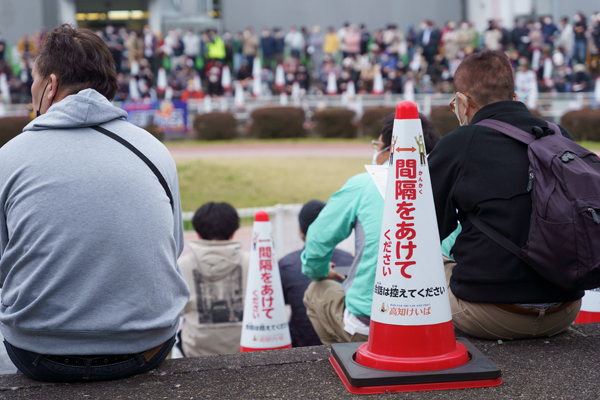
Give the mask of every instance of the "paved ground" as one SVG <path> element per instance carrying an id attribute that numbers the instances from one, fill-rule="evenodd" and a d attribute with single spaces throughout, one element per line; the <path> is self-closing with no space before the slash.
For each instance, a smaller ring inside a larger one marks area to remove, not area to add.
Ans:
<path id="1" fill-rule="evenodd" d="M 168 360 L 156 370 L 140 376 L 118 381 L 88 384 L 47 384 L 30 380 L 22 376 L 14 375 L 0 377 L 0 399 L 301 399 L 362 399 L 366 398 L 433 399 L 598 399 L 600 395 L 600 369 L 597 364 L 600 357 L 600 324 L 579 325 L 554 338 L 505 342 L 470 340 L 502 369 L 504 382 L 500 387 L 491 388 L 362 396 L 353 396 L 347 392 L 328 361 L 330 351 L 328 346 L 172 360 Z"/>
<path id="2" fill-rule="evenodd" d="M 208 145 L 202 146 L 168 146 L 171 153 L 174 159 L 228 158 L 232 157 L 251 158 L 287 158 L 294 157 L 299 158 L 310 157 L 319 158 L 326 157 L 349 158 L 362 158 L 371 159 L 373 152 L 370 143 L 325 143 L 321 144 L 313 143 L 289 143 L 285 144 L 271 143 L 251 143 L 247 144 Z"/>

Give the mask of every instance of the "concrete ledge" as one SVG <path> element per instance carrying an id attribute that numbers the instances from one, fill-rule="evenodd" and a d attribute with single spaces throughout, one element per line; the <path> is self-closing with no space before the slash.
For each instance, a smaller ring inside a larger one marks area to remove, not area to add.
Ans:
<path id="1" fill-rule="evenodd" d="M 167 361 L 158 369 L 142 375 L 123 380 L 86 384 L 48 384 L 28 379 L 21 375 L 0 376 L 0 399 L 205 399 L 299 399 L 341 399 L 373 397 L 423 399 L 551 399 L 598 399 L 600 395 L 600 324 L 578 325 L 555 337 L 546 339 L 507 341 L 500 345 L 497 341 L 486 341 L 469 338 L 480 350 L 502 368 L 504 383 L 501 387 L 492 388 L 363 396 L 354 396 L 347 392 L 328 361 L 330 350 L 328 346 L 194 358 Z M 457 331 L 457 336 L 466 336 Z"/>

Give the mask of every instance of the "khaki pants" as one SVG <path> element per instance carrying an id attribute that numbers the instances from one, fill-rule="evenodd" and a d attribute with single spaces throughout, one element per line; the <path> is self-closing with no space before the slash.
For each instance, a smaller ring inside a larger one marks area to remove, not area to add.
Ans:
<path id="1" fill-rule="evenodd" d="M 310 283 L 305 293 L 303 301 L 307 310 L 307 314 L 315 330 L 323 344 L 329 345 L 334 343 L 355 342 L 367 341 L 368 337 L 364 335 L 358 334 L 351 335 L 344 330 L 344 323 L 343 318 L 345 306 L 345 294 L 340 283 L 331 279 L 324 279 Z"/>
<path id="2" fill-rule="evenodd" d="M 568 307 L 551 314 L 545 313 L 561 305 L 542 310 L 532 307 L 522 307 L 522 309 L 535 311 L 537 315 L 523 315 L 512 313 L 497 307 L 490 303 L 470 303 L 455 297 L 450 289 L 449 284 L 453 269 L 457 263 L 444 255 L 444 264 L 453 321 L 454 325 L 462 331 L 472 336 L 484 339 L 513 339 L 543 337 L 553 336 L 567 329 L 576 318 L 581 306 L 581 298 Z"/>

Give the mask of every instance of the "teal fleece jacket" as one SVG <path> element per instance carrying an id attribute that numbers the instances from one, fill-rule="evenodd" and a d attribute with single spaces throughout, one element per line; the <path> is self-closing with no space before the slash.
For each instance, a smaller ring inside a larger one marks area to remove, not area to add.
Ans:
<path id="1" fill-rule="evenodd" d="M 189 296 L 189 291 L 176 260 L 183 250 L 183 232 L 176 165 L 165 146 L 144 130 L 126 122 L 127 113 L 111 104 L 104 96 L 91 89 L 86 89 L 51 106 L 47 112 L 27 125 L 23 132 L 0 149 L 0 283 L 1 287 L 0 328 L 7 342 L 17 347 L 37 353 L 58 355 L 129 354 L 148 350 L 164 342 L 176 333 L 180 314 Z M 162 186 L 147 165 L 125 146 L 88 127 L 100 124 L 131 143 L 155 164 L 165 178 L 174 199 L 174 212 Z"/>
<path id="2" fill-rule="evenodd" d="M 335 246 L 345 239 L 355 230 L 355 259 L 346 279 L 343 283 L 346 307 L 353 315 L 370 317 L 376 269 L 384 201 L 375 184 L 367 172 L 350 178 L 342 188 L 331 197 L 317 218 L 310 226 L 307 233 L 305 249 L 301 256 L 302 262 L 302 273 L 312 279 L 317 281 L 327 275 L 329 270 L 329 265 Z"/>

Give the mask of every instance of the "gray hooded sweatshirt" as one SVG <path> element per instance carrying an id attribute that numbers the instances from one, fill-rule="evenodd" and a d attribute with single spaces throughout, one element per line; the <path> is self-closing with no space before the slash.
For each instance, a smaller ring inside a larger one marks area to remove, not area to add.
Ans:
<path id="1" fill-rule="evenodd" d="M 7 342 L 22 349 L 44 354 L 69 355 L 137 353 L 150 349 L 164 342 L 176 333 L 180 313 L 189 298 L 189 291 L 176 261 L 184 248 L 178 180 L 175 164 L 167 149 L 149 133 L 127 122 L 127 113 L 111 105 L 106 98 L 94 90 L 86 89 L 55 104 L 44 114 L 27 125 L 22 133 L 0 149 L 0 281 L 1 287 L 0 328 Z M 174 213 L 164 189 L 147 165 L 126 147 L 89 127 L 99 124 L 130 142 L 156 165 L 167 182 L 174 199 Z"/>

